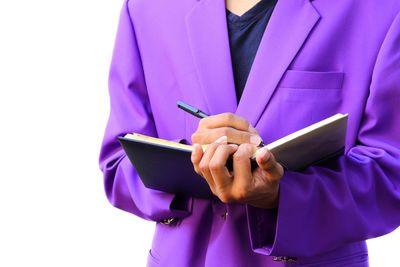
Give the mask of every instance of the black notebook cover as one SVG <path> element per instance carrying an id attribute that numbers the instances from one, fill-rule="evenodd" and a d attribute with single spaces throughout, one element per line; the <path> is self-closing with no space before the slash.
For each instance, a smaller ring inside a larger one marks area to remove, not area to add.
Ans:
<path id="1" fill-rule="evenodd" d="M 182 149 L 172 149 L 161 145 L 157 145 L 130 139 L 123 137 L 118 138 L 128 157 L 134 166 L 142 181 L 146 187 L 166 192 L 201 198 L 211 199 L 216 197 L 212 193 L 206 181 L 194 171 L 191 159 L 191 152 Z"/>

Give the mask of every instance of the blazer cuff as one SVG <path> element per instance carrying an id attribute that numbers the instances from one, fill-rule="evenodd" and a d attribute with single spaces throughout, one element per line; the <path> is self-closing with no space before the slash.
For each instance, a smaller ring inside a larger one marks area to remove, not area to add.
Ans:
<path id="1" fill-rule="evenodd" d="M 192 198 L 169 193 L 152 189 L 145 187 L 138 176 L 135 183 L 137 184 L 131 187 L 135 188 L 131 194 L 137 206 L 142 212 L 142 217 L 154 221 L 162 221 L 166 219 L 182 219 L 188 216 L 192 213 Z M 121 166 L 125 173 L 134 174 L 134 168 L 126 155 L 121 162 Z"/>
<path id="2" fill-rule="evenodd" d="M 286 231 L 297 221 L 291 214 L 291 209 L 290 205 L 291 201 L 290 191 L 287 187 L 287 180 L 290 179 L 291 172 L 286 170 L 280 182 L 279 201 L 278 209 L 262 209 L 247 205 L 246 209 L 251 245 L 254 252 L 268 256 L 287 257 L 291 257 L 295 255 L 282 255 L 287 252 L 286 248 L 292 240 L 289 232 L 287 235 Z"/>

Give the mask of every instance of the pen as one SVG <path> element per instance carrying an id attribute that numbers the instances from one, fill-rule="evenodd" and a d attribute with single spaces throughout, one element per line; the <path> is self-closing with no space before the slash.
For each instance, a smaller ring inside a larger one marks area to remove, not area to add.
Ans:
<path id="1" fill-rule="evenodd" d="M 209 115 L 199 109 L 192 106 L 182 101 L 177 101 L 177 106 L 183 110 L 199 118 L 205 118 L 209 116 Z"/>
<path id="2" fill-rule="evenodd" d="M 192 106 L 182 101 L 177 101 L 177 106 L 183 110 L 199 118 L 205 118 L 209 116 L 208 114 L 195 107 Z M 261 143 L 257 146 L 260 148 L 266 145 L 262 140 Z"/>

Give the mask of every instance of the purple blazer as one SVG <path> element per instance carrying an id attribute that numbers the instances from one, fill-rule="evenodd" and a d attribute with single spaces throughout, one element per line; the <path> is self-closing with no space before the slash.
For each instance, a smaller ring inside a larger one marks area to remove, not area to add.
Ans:
<path id="1" fill-rule="evenodd" d="M 368 266 L 368 256 L 365 240 L 392 232 L 400 223 L 400 0 L 336 0 L 279 0 L 263 36 L 240 102 L 236 102 L 227 30 L 224 0 L 127 0 L 122 10 L 111 67 L 109 82 L 111 108 L 100 157 L 100 166 L 104 173 L 106 193 L 112 205 L 148 220 L 157 222 L 153 243 L 148 258 L 148 266 L 301 266 Z M 339 112 L 349 114 L 349 124 L 344 155 L 323 165 L 311 166 L 300 172 L 286 171 L 281 181 L 278 210 L 260 209 L 240 204 L 228 204 L 198 199 L 177 199 L 174 195 L 145 188 L 117 141 L 117 136 L 133 132 L 137 132 L 172 140 L 189 139 L 197 127 L 198 119 L 179 110 L 175 104 L 177 100 L 184 100 L 211 114 L 231 112 L 243 117 L 255 126 L 266 143 Z M 272 256 L 288 256 L 297 258 L 296 262 L 275 262 Z M 176 222 L 168 225 L 159 222 L 167 218 L 179 218 Z"/>

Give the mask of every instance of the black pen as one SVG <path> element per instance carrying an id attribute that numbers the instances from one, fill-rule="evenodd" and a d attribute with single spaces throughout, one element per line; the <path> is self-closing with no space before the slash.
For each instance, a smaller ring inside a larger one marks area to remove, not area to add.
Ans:
<path id="1" fill-rule="evenodd" d="M 205 118 L 209 116 L 209 115 L 199 109 L 192 106 L 182 101 L 177 101 L 177 106 L 183 110 L 199 118 Z"/>
<path id="2" fill-rule="evenodd" d="M 177 101 L 177 106 L 183 110 L 199 118 L 205 118 L 209 116 L 208 114 L 195 107 L 192 106 L 182 101 Z M 262 140 L 258 146 L 260 148 L 266 145 Z"/>

